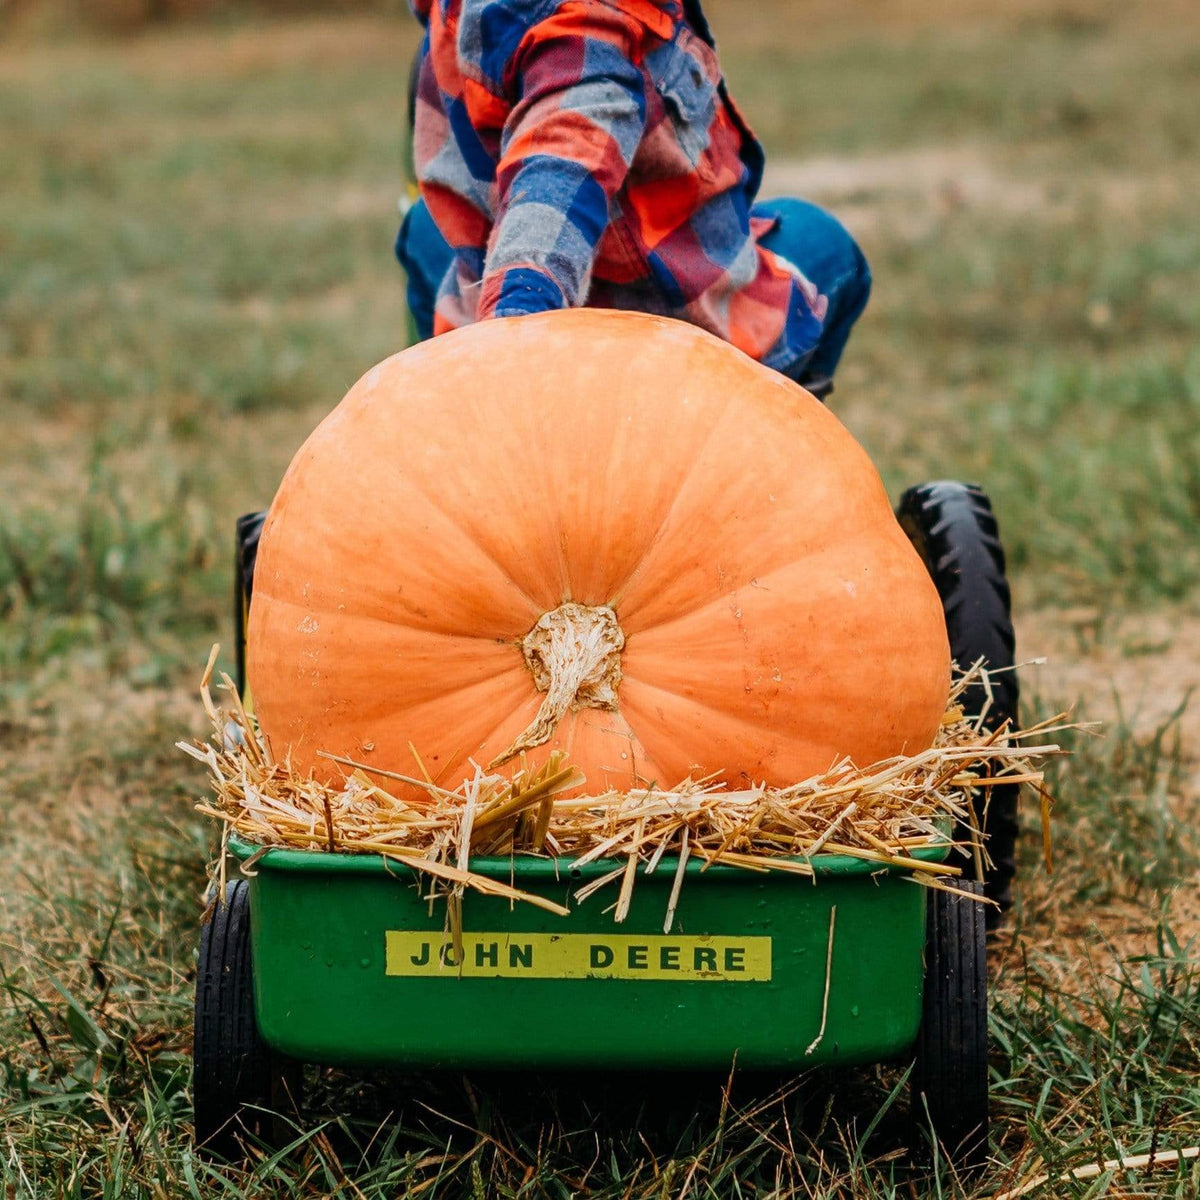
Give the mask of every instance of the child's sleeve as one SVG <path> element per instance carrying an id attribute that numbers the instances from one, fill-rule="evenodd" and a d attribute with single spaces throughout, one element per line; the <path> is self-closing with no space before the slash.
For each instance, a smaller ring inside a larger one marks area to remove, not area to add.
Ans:
<path id="1" fill-rule="evenodd" d="M 643 29 L 637 21 L 602 0 L 570 0 L 526 33 L 514 62 L 519 99 L 505 125 L 497 177 L 497 211 L 484 266 L 478 317 L 511 316 L 581 305 L 586 299 L 598 244 L 609 222 L 609 202 L 623 184 L 645 128 L 646 110 L 641 60 Z"/>

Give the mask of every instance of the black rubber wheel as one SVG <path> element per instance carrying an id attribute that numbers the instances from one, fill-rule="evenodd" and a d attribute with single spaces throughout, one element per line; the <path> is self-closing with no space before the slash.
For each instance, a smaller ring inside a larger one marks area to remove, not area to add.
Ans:
<path id="1" fill-rule="evenodd" d="M 949 481 L 922 484 L 905 491 L 897 510 L 897 518 L 924 561 L 942 600 L 953 659 L 965 670 L 982 657 L 991 672 L 992 704 L 984 721 L 993 730 L 1007 720 L 1016 723 L 1019 695 L 1017 672 L 1011 669 L 1016 661 L 1009 586 L 1005 575 L 1005 557 L 992 507 L 986 493 L 978 486 Z M 986 895 L 1000 906 L 987 908 L 989 926 L 999 922 L 1001 912 L 1011 907 L 1016 845 L 1019 784 L 989 788 L 981 818 L 992 865 L 986 876 Z M 983 686 L 974 686 L 963 696 L 967 713 L 981 713 L 988 698 Z M 958 830 L 958 837 L 968 838 L 967 830 Z"/>
<path id="2" fill-rule="evenodd" d="M 928 896 L 923 1010 L 911 1080 L 911 1105 L 916 1147 L 924 1147 L 926 1162 L 933 1158 L 930 1134 L 936 1136 L 939 1156 L 946 1157 L 958 1171 L 970 1171 L 985 1164 L 988 1151 L 988 1073 L 987 1046 L 988 1024 L 985 905 L 980 901 L 933 889 Z M 971 880 L 956 886 L 981 896 L 984 885 Z"/>
<path id="3" fill-rule="evenodd" d="M 282 1121 L 271 1115 L 294 1109 L 299 1101 L 300 1076 L 297 1064 L 287 1063 L 269 1049 L 260 1037 L 255 1016 L 251 954 L 249 893 L 247 881 L 239 880 L 227 884 L 225 904 L 214 905 L 210 921 L 202 928 L 197 973 L 193 1036 L 193 1093 L 196 1144 L 207 1154 L 228 1158 L 237 1156 L 239 1139 L 248 1134 L 270 1141 L 280 1141 Z"/>
<path id="4" fill-rule="evenodd" d="M 239 694 L 245 695 L 246 685 L 246 665 L 245 661 L 246 623 L 253 584 L 253 578 L 261 532 L 266 516 L 266 512 L 253 512 L 241 516 L 236 522 L 234 578 L 234 609 L 236 672 Z"/>

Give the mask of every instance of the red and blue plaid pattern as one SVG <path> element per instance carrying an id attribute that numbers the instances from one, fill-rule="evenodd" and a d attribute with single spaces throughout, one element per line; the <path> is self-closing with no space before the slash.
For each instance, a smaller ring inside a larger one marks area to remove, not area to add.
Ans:
<path id="1" fill-rule="evenodd" d="M 435 334 L 479 320 L 584 304 L 647 311 L 683 318 L 712 331 L 767 365 L 786 372 L 805 359 L 819 338 L 827 301 L 797 269 L 758 243 L 771 224 L 750 216 L 764 164 L 761 148 L 726 92 L 708 30 L 696 4 L 667 0 L 411 0 L 427 30 L 416 112 L 415 151 L 421 194 L 456 257 L 437 295 Z"/>

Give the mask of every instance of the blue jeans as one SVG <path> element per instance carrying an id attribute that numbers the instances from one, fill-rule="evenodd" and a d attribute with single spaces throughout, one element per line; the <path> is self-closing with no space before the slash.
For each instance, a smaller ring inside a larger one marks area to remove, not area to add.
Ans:
<path id="1" fill-rule="evenodd" d="M 784 197 L 755 205 L 753 215 L 775 219 L 775 227 L 760 240 L 764 246 L 799 268 L 828 299 L 829 305 L 819 343 L 808 357 L 793 374 L 796 379 L 815 381 L 832 377 L 855 321 L 865 308 L 871 289 L 871 274 L 863 254 L 847 230 L 830 214 L 810 202 Z M 422 341 L 432 336 L 434 303 L 441 282 L 450 266 L 453 252 L 436 227 L 423 200 L 414 204 L 405 217 L 396 240 L 395 254 L 407 273 L 407 303 L 417 338 Z"/>

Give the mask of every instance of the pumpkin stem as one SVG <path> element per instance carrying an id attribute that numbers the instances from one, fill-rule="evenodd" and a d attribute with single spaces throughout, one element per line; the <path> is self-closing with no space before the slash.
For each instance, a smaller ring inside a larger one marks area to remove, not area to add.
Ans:
<path id="1" fill-rule="evenodd" d="M 548 742 L 566 711 L 590 707 L 613 711 L 617 710 L 617 689 L 621 679 L 620 653 L 624 646 L 625 638 L 612 608 L 568 602 L 542 616 L 520 644 L 537 689 L 547 693 L 533 721 L 508 748 L 489 763 L 490 771 L 520 752 Z"/>

